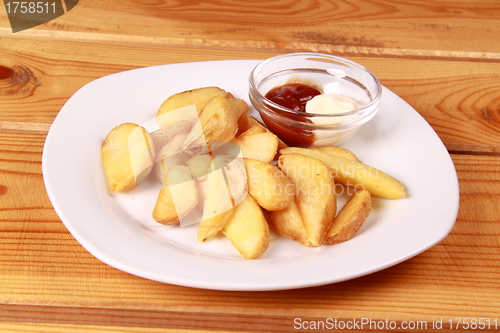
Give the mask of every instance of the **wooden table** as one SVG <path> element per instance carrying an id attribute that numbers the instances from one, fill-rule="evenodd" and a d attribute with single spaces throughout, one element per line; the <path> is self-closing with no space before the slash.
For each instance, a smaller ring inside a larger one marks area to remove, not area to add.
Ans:
<path id="1" fill-rule="evenodd" d="M 4 6 L 0 6 L 0 332 L 281 332 L 306 331 L 305 321 L 324 321 L 328 318 L 354 322 L 363 318 L 397 323 L 400 331 L 411 330 L 404 323 L 413 324 L 414 331 L 426 332 L 443 320 L 442 333 L 466 327 L 500 329 L 500 6 L 497 0 L 475 1 L 312 0 L 240 1 L 105 1 L 83 0 L 68 13 L 50 22 L 22 32 L 12 33 Z M 69 97 L 88 82 L 106 75 L 130 69 L 162 64 L 221 59 L 264 59 L 274 55 L 297 51 L 318 51 L 346 57 L 365 65 L 379 77 L 382 83 L 409 103 L 431 124 L 446 146 L 457 168 L 461 194 L 459 215 L 453 230 L 442 242 L 423 253 L 398 265 L 370 275 L 345 282 L 312 288 L 271 292 L 228 292 L 196 289 L 154 282 L 119 271 L 94 258 L 72 237 L 54 211 L 44 188 L 41 166 L 42 149 L 50 124 Z M 302 325 L 299 330 L 295 318 L 300 318 Z M 454 329 L 449 328 L 449 319 L 453 319 Z"/>

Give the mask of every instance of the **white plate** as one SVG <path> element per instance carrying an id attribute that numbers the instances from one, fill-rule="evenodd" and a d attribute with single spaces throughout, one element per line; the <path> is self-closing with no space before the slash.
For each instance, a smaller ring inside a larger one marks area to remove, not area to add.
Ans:
<path id="1" fill-rule="evenodd" d="M 201 244 L 196 241 L 196 227 L 166 227 L 158 224 L 150 217 L 158 191 L 145 185 L 123 194 L 112 194 L 106 189 L 100 156 L 100 145 L 113 127 L 125 122 L 144 124 L 154 116 L 160 104 L 169 96 L 177 92 L 204 86 L 218 86 L 248 101 L 248 77 L 251 70 L 260 61 L 250 60 L 219 61 L 176 64 L 137 69 L 100 78 L 84 86 L 69 99 L 57 116 L 46 139 L 43 155 L 43 175 L 48 194 L 57 213 L 70 232 L 89 252 L 102 261 L 120 270 L 149 279 L 172 284 L 201 288 L 223 290 L 275 290 L 314 286 L 342 281 L 369 274 L 399 263 L 428 249 L 444 238 L 453 226 L 458 212 L 459 198 L 457 175 L 449 154 L 432 128 L 414 109 L 388 89 L 384 88 L 380 110 L 376 117 L 343 146 L 352 150 L 365 162 L 391 174 L 405 185 L 408 191 L 408 198 L 393 201 L 375 198 L 372 214 L 352 240 L 338 245 L 308 248 L 278 236 L 260 259 L 250 261 L 242 259 L 227 239 L 222 237 Z"/>

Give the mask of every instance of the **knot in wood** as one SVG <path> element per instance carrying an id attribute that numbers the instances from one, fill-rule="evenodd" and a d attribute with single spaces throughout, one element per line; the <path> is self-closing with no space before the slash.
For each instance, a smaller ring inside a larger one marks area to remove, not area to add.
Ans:
<path id="1" fill-rule="evenodd" d="M 32 96 L 39 85 L 40 87 L 40 83 L 31 71 L 30 69 L 24 66 L 13 66 L 12 68 L 0 65 L 0 96 L 5 96 L 14 95 L 18 97 Z"/>

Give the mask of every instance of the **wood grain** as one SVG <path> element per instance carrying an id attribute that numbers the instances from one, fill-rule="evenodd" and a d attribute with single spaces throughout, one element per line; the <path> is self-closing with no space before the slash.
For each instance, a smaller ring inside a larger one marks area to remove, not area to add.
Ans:
<path id="1" fill-rule="evenodd" d="M 500 130 L 500 67 L 494 63 L 476 63 L 456 61 L 439 61 L 429 60 L 425 61 L 403 60 L 372 63 L 363 59 L 357 60 L 367 66 L 377 75 L 383 84 L 405 100 L 423 116 L 438 134 L 449 150 L 459 152 L 486 153 L 484 154 L 500 153 L 500 138 L 498 134 Z"/>
<path id="2" fill-rule="evenodd" d="M 21 68 L 34 77 L 30 80 L 38 82 L 27 95 L 9 94 L 7 79 L 0 79 L 0 95 L 3 90 L 4 98 L 0 98 L 0 121 L 6 122 L 51 123 L 68 98 L 84 85 L 93 80 L 106 75 L 135 68 L 186 61 L 196 61 L 252 58 L 263 59 L 278 53 L 266 52 L 248 52 L 177 48 L 153 46 L 140 48 L 126 44 L 108 44 L 52 41 L 39 41 L 38 43 L 44 50 L 44 54 L 31 47 L 29 41 L 22 39 L 5 39 L 7 43 L 0 43 L 0 49 L 10 55 L 1 65 L 13 71 Z M 464 152 L 500 153 L 500 138 L 497 134 L 500 129 L 500 63 L 490 62 L 473 62 L 449 60 L 424 60 L 371 57 L 349 57 L 374 71 L 383 84 L 405 100 L 426 118 L 451 151 Z M 11 127 L 14 125 L 5 123 L 2 127 Z"/>
<path id="3" fill-rule="evenodd" d="M 196 289 L 164 284 L 129 275 L 104 264 L 91 255 L 70 235 L 53 210 L 44 189 L 41 171 L 41 154 L 44 136 L 33 134 L 0 134 L 0 185 L 4 187 L 3 194 L 0 198 L 0 301 L 0 322 L 34 321 L 50 324 L 65 318 L 68 324 L 76 322 L 88 324 L 95 320 L 99 325 L 134 327 L 151 327 L 252 331 L 249 325 L 258 321 L 263 331 L 276 332 L 293 323 L 294 317 L 311 318 L 394 318 L 401 320 L 431 320 L 437 313 L 443 317 L 500 317 L 498 303 L 500 286 L 498 261 L 500 257 L 500 156 L 453 155 L 460 181 L 461 191 L 460 212 L 454 229 L 442 242 L 420 255 L 389 269 L 350 281 L 315 288 L 270 292 L 227 292 Z"/>
<path id="4" fill-rule="evenodd" d="M 303 50 L 350 54 L 411 56 L 458 57 L 465 59 L 498 59 L 500 33 L 497 20 L 500 14 L 500 5 L 494 0 L 471 2 L 466 0 L 450 1 L 443 0 L 423 1 L 406 1 L 378 0 L 344 1 L 326 0 L 228 1 L 212 0 L 200 2 L 195 1 L 149 2 L 134 0 L 110 2 L 87 0 L 80 3 L 67 14 L 43 25 L 18 34 L 20 38 L 41 39 L 85 40 L 90 42 L 123 41 L 129 40 L 139 44 L 158 44 L 170 46 L 182 46 L 191 45 L 195 47 L 255 50 L 265 51 L 271 49 L 280 52 Z M 0 16 L 0 37 L 12 34 L 2 7 Z"/>
<path id="5" fill-rule="evenodd" d="M 413 325 L 411 331 L 420 332 L 430 332 L 437 321 L 441 321 L 443 327 L 438 331 L 451 333 L 457 331 L 456 326 L 450 327 L 449 319 L 439 317 L 428 320 L 416 320 L 408 321 L 384 319 L 378 325 L 394 325 L 394 329 L 382 329 L 376 326 L 375 319 L 369 318 L 347 318 L 329 317 L 325 318 L 305 317 L 298 317 L 235 315 L 218 314 L 215 318 L 203 313 L 196 313 L 190 314 L 170 312 L 102 310 L 83 308 L 62 308 L 35 306 L 4 306 L 0 308 L 5 314 L 13 315 L 17 312 L 23 311 L 30 316 L 29 323 L 21 323 L 11 322 L 4 324 L 0 323 L 3 333 L 14 332 L 24 332 L 23 328 L 30 332 L 82 332 L 85 328 L 87 332 L 174 332 L 179 333 L 202 332 L 257 332 L 270 333 L 298 331 L 297 324 L 307 321 L 308 329 L 317 332 L 326 332 L 348 330 L 344 329 L 333 329 L 329 327 L 335 320 L 339 326 L 344 325 L 354 325 L 349 331 L 362 332 L 382 331 L 387 332 L 402 332 L 409 331 L 408 325 Z M 494 318 L 489 320 L 490 327 L 484 327 L 481 331 L 491 332 L 498 331 L 498 325 Z M 312 329 L 314 323 L 319 323 L 317 327 L 325 327 L 322 329 Z M 454 320 L 452 324 L 457 325 L 458 321 Z M 57 314 L 58 319 L 54 320 Z M 124 318 L 128 315 L 129 319 Z"/>
<path id="6" fill-rule="evenodd" d="M 174 329 L 158 328 L 146 327 L 148 328 L 132 327 L 125 327 L 121 326 L 113 327 L 106 325 L 101 326 L 97 325 L 66 324 L 45 324 L 35 323 L 31 324 L 15 323 L 0 323 L 0 327 L 3 333 L 48 333 L 46 332 L 55 333 L 139 333 L 137 332 L 155 333 L 228 333 L 226 332 L 211 330 L 192 330 L 176 328 Z"/>
<path id="7" fill-rule="evenodd" d="M 0 66 L 13 72 L 22 70 L 30 75 L 38 84 L 30 89 L 13 89 L 18 87 L 17 81 L 12 79 L 15 75 L 4 77 L 0 76 L 0 121 L 39 123 L 51 124 L 57 114 L 69 97 L 86 84 L 98 78 L 111 74 L 136 68 L 189 61 L 198 61 L 255 58 L 264 59 L 277 53 L 255 52 L 251 53 L 238 51 L 228 52 L 217 50 L 212 51 L 199 49 L 159 47 L 156 46 L 141 48 L 128 44 L 115 44 L 75 42 L 64 42 L 43 40 L 37 42 L 38 48 L 33 48 L 30 40 L 0 38 L 0 53 L 10 55 L 0 60 Z M 39 52 L 39 48 L 43 48 L 44 52 Z"/>

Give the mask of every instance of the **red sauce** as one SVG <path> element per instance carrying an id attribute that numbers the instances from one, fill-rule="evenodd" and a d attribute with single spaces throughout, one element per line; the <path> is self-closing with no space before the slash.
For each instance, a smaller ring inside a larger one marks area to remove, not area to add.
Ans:
<path id="1" fill-rule="evenodd" d="M 289 109 L 300 112 L 305 112 L 305 106 L 307 102 L 317 95 L 322 94 L 319 90 L 311 86 L 300 83 L 292 83 L 277 87 L 270 90 L 265 96 L 268 99 L 277 104 Z"/>
<path id="2" fill-rule="evenodd" d="M 279 105 L 298 112 L 305 113 L 305 106 L 307 102 L 317 95 L 322 93 L 312 86 L 300 83 L 291 83 L 271 89 L 264 97 Z M 270 130 L 286 143 L 293 146 L 311 146 L 314 142 L 314 133 L 310 130 L 305 129 L 283 124 L 278 124 L 267 118 L 264 114 L 260 114 Z M 280 111 L 288 118 L 294 119 L 298 121 L 311 123 L 311 121 L 304 116 L 291 114 Z M 281 110 L 275 110 L 277 113 Z"/>

